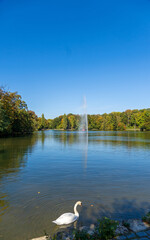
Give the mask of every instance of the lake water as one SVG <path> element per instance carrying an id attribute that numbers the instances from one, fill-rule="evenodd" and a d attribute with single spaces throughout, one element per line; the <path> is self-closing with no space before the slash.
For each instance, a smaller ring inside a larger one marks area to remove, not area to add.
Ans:
<path id="1" fill-rule="evenodd" d="M 73 211 L 74 203 L 79 200 L 83 202 L 83 208 L 78 207 L 80 214 L 79 225 L 95 222 L 98 217 L 105 215 L 119 219 L 121 218 L 140 217 L 150 208 L 150 133 L 134 132 L 119 132 L 103 131 L 97 132 L 91 131 L 87 134 L 84 132 L 68 132 L 48 130 L 35 133 L 33 136 L 0 139 L 0 239 L 7 240 L 24 240 L 44 235 L 44 231 L 52 234 L 59 229 L 51 222 L 64 212 Z"/>

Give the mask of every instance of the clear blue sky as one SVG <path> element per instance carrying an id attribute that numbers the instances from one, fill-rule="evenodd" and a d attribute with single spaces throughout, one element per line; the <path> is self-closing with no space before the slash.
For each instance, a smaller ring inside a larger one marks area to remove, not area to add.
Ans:
<path id="1" fill-rule="evenodd" d="M 43 112 L 47 118 L 52 118 L 65 113 L 76 113 L 80 112 L 80 106 L 84 95 L 86 95 L 87 101 L 87 110 L 89 114 L 93 114 L 116 111 L 123 111 L 129 109 L 150 108 L 150 0 L 86 0 L 39 0 L 0 0 L 0 85 L 4 86 L 11 91 L 17 91 L 28 104 L 29 109 L 34 110 L 39 117 Z"/>

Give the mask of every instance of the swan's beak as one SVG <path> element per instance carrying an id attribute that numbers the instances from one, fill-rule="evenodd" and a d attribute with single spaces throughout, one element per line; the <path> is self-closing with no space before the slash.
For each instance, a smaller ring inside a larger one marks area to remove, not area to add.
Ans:
<path id="1" fill-rule="evenodd" d="M 82 201 L 80 205 L 82 208 Z"/>

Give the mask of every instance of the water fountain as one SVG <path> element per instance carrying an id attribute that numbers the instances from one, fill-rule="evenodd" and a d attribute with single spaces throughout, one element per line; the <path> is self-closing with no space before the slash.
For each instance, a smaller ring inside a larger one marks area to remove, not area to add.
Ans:
<path id="1" fill-rule="evenodd" d="M 79 131 L 84 131 L 88 132 L 88 124 L 87 111 L 87 107 L 86 98 L 84 95 L 83 101 L 82 112 L 80 122 Z"/>

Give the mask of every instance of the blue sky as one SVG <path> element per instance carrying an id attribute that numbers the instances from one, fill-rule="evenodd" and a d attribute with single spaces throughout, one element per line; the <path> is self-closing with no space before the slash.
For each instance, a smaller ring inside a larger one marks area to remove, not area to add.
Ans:
<path id="1" fill-rule="evenodd" d="M 85 95 L 87 100 L 87 110 L 89 114 L 93 114 L 116 111 L 123 111 L 129 109 L 150 108 L 150 0 L 95 0 L 89 1 L 75 0 L 44 0 L 40 1 L 36 0 L 25 1 L 15 0 L 0 0 L 0 85 L 4 86 L 11 91 L 17 91 L 28 104 L 29 109 L 34 110 L 39 117 L 43 112 L 47 118 L 52 118 L 65 113 L 80 113 L 83 96 Z"/>

